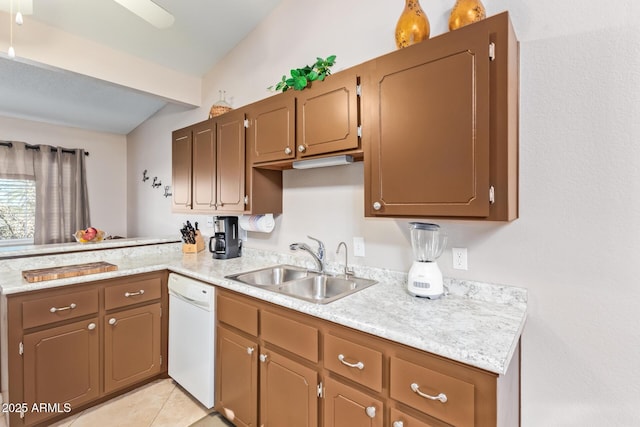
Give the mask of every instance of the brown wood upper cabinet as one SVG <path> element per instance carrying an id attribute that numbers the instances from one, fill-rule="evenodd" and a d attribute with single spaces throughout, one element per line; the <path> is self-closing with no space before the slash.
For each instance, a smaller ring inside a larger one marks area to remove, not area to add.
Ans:
<path id="1" fill-rule="evenodd" d="M 335 153 L 345 154 L 360 151 L 359 124 L 359 68 L 354 68 L 331 75 L 324 81 L 314 81 L 311 87 L 302 91 L 289 91 L 253 104 L 247 107 L 250 128 L 248 143 L 251 153 L 251 165 L 284 169 L 290 168 L 292 161 L 315 156 L 323 156 Z"/>
<path id="2" fill-rule="evenodd" d="M 293 159 L 295 155 L 295 111 L 296 99 L 292 91 L 284 93 L 255 103 L 247 107 L 247 113 L 249 121 L 248 143 L 250 163 L 254 164 L 280 160 Z"/>
<path id="3" fill-rule="evenodd" d="M 366 78 L 363 90 L 364 125 L 363 134 L 368 142 L 365 158 L 365 216 L 456 217 L 479 218 L 494 220 L 511 220 L 517 218 L 517 113 L 518 45 L 506 12 L 480 22 L 378 58 L 367 64 L 370 75 Z"/>
<path id="4" fill-rule="evenodd" d="M 172 208 L 173 212 L 204 212 L 242 213 L 245 209 L 245 119 L 243 111 L 239 110 L 173 132 L 172 139 L 173 200 Z"/>
<path id="5" fill-rule="evenodd" d="M 297 140 L 297 150 L 300 157 L 307 157 L 355 149 L 359 149 L 359 141 L 358 128 L 360 123 L 358 114 L 359 108 L 359 77 L 356 70 L 348 70 L 332 75 L 322 82 L 314 82 L 312 87 L 301 92 L 297 97 L 297 108 L 298 120 L 296 128 Z"/>

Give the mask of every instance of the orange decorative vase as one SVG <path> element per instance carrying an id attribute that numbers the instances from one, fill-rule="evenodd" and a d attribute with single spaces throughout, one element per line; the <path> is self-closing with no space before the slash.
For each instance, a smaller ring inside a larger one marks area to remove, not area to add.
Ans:
<path id="1" fill-rule="evenodd" d="M 430 32 L 430 25 L 427 17 L 420 5 L 418 0 L 405 0 L 405 8 L 400 16 L 396 26 L 395 35 L 396 44 L 398 48 L 403 48 L 422 41 L 429 38 Z"/>
<path id="2" fill-rule="evenodd" d="M 480 0 L 457 0 L 451 12 L 449 23 L 449 29 L 454 30 L 486 18 L 486 11 L 484 6 Z"/>

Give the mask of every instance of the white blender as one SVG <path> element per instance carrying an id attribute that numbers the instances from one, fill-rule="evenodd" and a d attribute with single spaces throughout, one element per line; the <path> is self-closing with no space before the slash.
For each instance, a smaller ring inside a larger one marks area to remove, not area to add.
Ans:
<path id="1" fill-rule="evenodd" d="M 440 228 L 438 224 L 415 222 L 410 223 L 411 240 L 414 256 L 414 261 L 408 273 L 408 291 L 411 295 L 421 297 L 432 299 L 438 299 L 443 293 L 443 276 L 437 264 L 436 260 L 441 254 L 447 242 L 447 236 L 440 232 Z"/>

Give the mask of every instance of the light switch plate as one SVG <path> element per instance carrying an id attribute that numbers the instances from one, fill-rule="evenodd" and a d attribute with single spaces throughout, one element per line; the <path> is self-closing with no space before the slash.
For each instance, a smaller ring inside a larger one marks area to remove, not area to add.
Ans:
<path id="1" fill-rule="evenodd" d="M 354 237 L 353 240 L 353 246 L 354 256 L 357 257 L 365 257 L 365 245 L 364 238 L 362 237 Z"/>

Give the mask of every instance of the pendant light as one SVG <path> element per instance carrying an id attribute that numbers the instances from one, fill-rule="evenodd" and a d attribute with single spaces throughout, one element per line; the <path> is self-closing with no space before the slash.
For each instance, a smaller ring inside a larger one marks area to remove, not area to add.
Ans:
<path id="1" fill-rule="evenodd" d="M 14 59 L 15 57 L 15 51 L 13 45 L 13 0 L 11 0 L 10 3 L 9 17 L 10 19 L 10 43 L 8 51 L 8 54 L 9 58 Z"/>
<path id="2" fill-rule="evenodd" d="M 18 26 L 22 25 L 24 21 L 23 16 L 21 9 L 21 4 L 20 0 L 19 0 L 18 5 L 18 10 L 16 14 L 14 20 L 13 14 L 13 0 L 10 0 L 9 5 L 10 30 L 10 45 L 7 53 L 9 58 L 14 59 L 16 55 L 15 53 L 15 49 L 13 45 L 13 25 L 14 21 Z"/>

